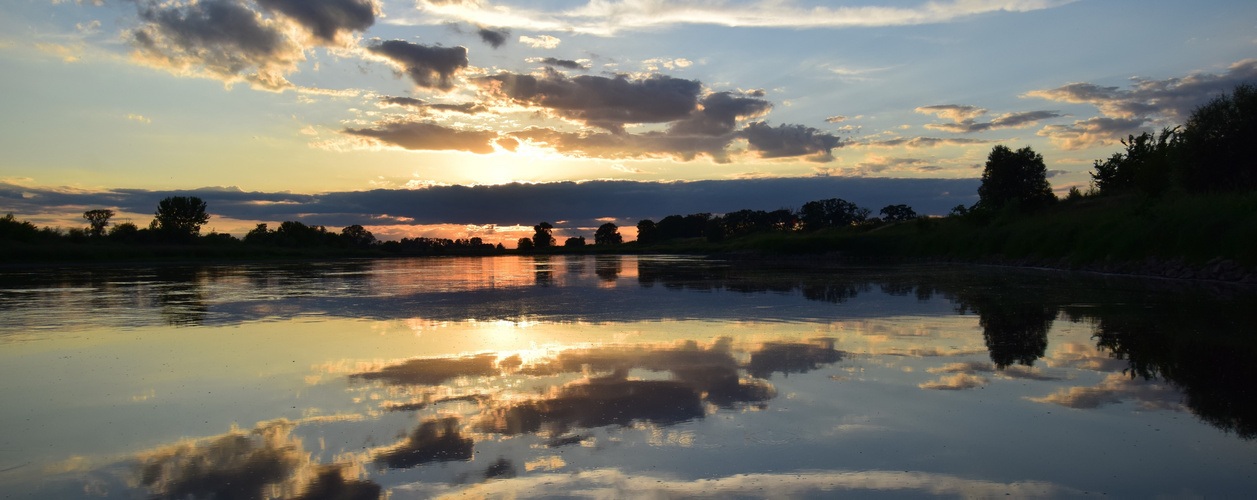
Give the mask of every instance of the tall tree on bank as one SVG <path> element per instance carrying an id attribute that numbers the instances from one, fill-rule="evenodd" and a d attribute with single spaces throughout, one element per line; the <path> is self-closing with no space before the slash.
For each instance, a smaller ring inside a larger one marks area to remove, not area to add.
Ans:
<path id="1" fill-rule="evenodd" d="M 1188 190 L 1209 192 L 1257 189 L 1257 86 L 1246 83 L 1237 86 L 1230 95 L 1222 95 L 1212 100 L 1194 111 L 1184 126 L 1183 137 L 1187 150 L 1187 156 L 1181 176 Z"/>
<path id="2" fill-rule="evenodd" d="M 555 239 L 552 233 L 553 226 L 547 222 L 542 222 L 534 227 L 533 246 L 539 249 L 554 246 Z"/>
<path id="3" fill-rule="evenodd" d="M 607 222 L 600 226 L 595 233 L 595 244 L 600 245 L 618 245 L 623 243 L 623 239 L 618 230 L 618 226 L 611 222 Z"/>
<path id="4" fill-rule="evenodd" d="M 107 209 L 96 209 L 85 211 L 82 217 L 88 221 L 90 227 L 89 232 L 92 237 L 102 237 L 105 233 L 105 228 L 108 224 L 109 219 L 115 215 L 114 211 Z"/>
<path id="5" fill-rule="evenodd" d="M 998 209 L 1008 206 L 1016 206 L 1026 210 L 1032 210 L 1053 203 L 1056 199 L 1046 178 L 1046 168 L 1042 156 L 1027 147 L 1014 151 L 1003 145 L 996 145 L 988 156 L 978 191 L 980 197 L 979 206 L 990 209 Z"/>
<path id="6" fill-rule="evenodd" d="M 198 197 L 190 197 L 175 196 L 165 198 L 159 202 L 155 217 L 151 224 L 151 228 L 177 239 L 190 239 L 199 234 L 200 229 L 210 218 L 206 211 L 206 203 Z"/>

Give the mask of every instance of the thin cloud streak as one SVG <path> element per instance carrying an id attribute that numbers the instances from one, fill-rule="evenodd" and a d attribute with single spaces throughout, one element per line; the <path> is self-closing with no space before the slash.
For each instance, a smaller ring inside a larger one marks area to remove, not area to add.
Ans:
<path id="1" fill-rule="evenodd" d="M 1000 12 L 1025 12 L 1055 8 L 1072 3 L 1078 0 L 956 0 L 949 2 L 930 2 L 911 7 L 863 6 L 859 7 L 796 6 L 775 2 L 761 3 L 642 0 L 611 2 L 593 0 L 577 8 L 554 12 L 487 2 L 461 2 L 422 0 L 417 4 L 422 16 L 393 18 L 387 22 L 397 24 L 439 24 L 452 21 L 479 22 L 496 26 L 543 31 L 561 31 L 606 36 L 614 35 L 622 31 L 691 24 L 702 24 L 735 27 L 794 28 L 844 28 L 921 25 L 951 22 L 978 15 Z"/>

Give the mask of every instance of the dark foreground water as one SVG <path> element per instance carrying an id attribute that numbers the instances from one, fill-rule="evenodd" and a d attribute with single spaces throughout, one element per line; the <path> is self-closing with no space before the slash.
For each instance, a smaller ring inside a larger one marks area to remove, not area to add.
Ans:
<path id="1" fill-rule="evenodd" d="M 1256 296 L 1252 289 L 998 268 L 921 266 L 808 272 L 742 268 L 686 258 L 581 256 L 462 258 L 210 266 L 106 267 L 0 272 L 0 496 L 7 498 L 296 498 L 569 497 L 586 498 L 765 497 L 1245 497 L 1257 489 Z"/>

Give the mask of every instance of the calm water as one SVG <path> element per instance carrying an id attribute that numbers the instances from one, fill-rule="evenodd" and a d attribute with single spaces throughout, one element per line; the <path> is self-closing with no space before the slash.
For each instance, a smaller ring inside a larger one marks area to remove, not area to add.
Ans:
<path id="1" fill-rule="evenodd" d="M 1257 295 L 1250 289 L 994 268 L 922 266 L 808 272 L 740 268 L 688 258 L 583 256 L 414 259 L 359 262 L 0 270 L 0 494 L 6 498 L 269 498 L 592 497 L 603 498 L 744 497 L 1035 497 L 1241 497 L 1257 488 L 1257 398 L 1253 391 Z"/>

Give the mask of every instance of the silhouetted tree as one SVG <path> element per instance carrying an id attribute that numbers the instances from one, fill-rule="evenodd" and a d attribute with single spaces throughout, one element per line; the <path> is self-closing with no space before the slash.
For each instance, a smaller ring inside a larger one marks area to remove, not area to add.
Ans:
<path id="1" fill-rule="evenodd" d="M 206 211 L 206 203 L 197 197 L 171 196 L 160 201 L 151 228 L 175 238 L 189 238 L 197 235 L 202 225 L 208 222 L 210 218 Z"/>
<path id="2" fill-rule="evenodd" d="M 880 210 L 883 220 L 890 222 L 896 222 L 916 219 L 918 216 L 912 208 L 905 204 L 900 204 L 896 205 L 888 205 Z"/>
<path id="3" fill-rule="evenodd" d="M 555 239 L 552 233 L 553 226 L 547 222 L 542 222 L 539 224 L 534 226 L 533 246 L 538 249 L 550 247 L 554 245 Z"/>
<path id="4" fill-rule="evenodd" d="M 517 249 L 526 252 L 534 250 L 534 244 L 532 239 L 528 238 L 520 238 L 517 242 Z"/>
<path id="5" fill-rule="evenodd" d="M 813 201 L 804 204 L 800 211 L 800 218 L 806 230 L 815 230 L 828 227 L 845 227 L 866 221 L 871 211 L 839 198 Z"/>
<path id="6" fill-rule="evenodd" d="M 268 231 L 268 225 L 265 223 L 259 223 L 243 237 L 243 242 L 251 244 L 265 244 L 271 241 L 273 232 Z"/>
<path id="7" fill-rule="evenodd" d="M 1199 191 L 1222 191 L 1257 189 L 1257 139 L 1257 90 L 1257 86 L 1246 83 L 1236 87 L 1230 95 L 1221 95 L 1194 111 L 1184 126 L 1183 137 L 1187 151 L 1187 157 L 1182 168 L 1182 178 L 1188 188 Z"/>
<path id="8" fill-rule="evenodd" d="M 586 245 L 586 239 L 582 236 L 578 236 L 576 237 L 570 237 L 565 240 L 564 245 L 566 247 L 580 247 Z"/>
<path id="9" fill-rule="evenodd" d="M 134 224 L 129 222 L 125 222 L 120 224 L 116 224 L 108 231 L 108 236 L 112 241 L 127 242 L 134 242 L 139 239 L 140 229 Z"/>
<path id="10" fill-rule="evenodd" d="M 1095 171 L 1091 174 L 1094 184 L 1102 196 L 1132 189 L 1138 189 L 1149 194 L 1158 194 L 1166 190 L 1170 185 L 1174 167 L 1179 161 L 1179 154 L 1181 139 L 1177 129 L 1163 129 L 1158 138 L 1146 132 L 1138 136 L 1131 135 L 1121 141 L 1126 148 L 1125 153 L 1115 153 L 1105 162 L 1095 161 L 1094 166 Z"/>
<path id="11" fill-rule="evenodd" d="M 980 206 L 992 209 L 997 209 L 1011 205 L 1016 205 L 1024 209 L 1033 209 L 1055 202 L 1055 197 L 1046 178 L 1046 169 L 1042 156 L 1027 147 L 1014 151 L 1003 145 L 996 145 L 988 156 L 978 191 L 980 198 Z"/>
<path id="12" fill-rule="evenodd" d="M 597 230 L 595 234 L 595 244 L 600 245 L 618 245 L 623 243 L 623 239 L 618 230 L 618 226 L 610 222 L 608 222 L 601 225 Z"/>
<path id="13" fill-rule="evenodd" d="M 657 226 L 653 220 L 647 219 L 639 221 L 636 226 L 638 231 L 636 241 L 640 244 L 647 245 L 655 243 L 658 241 L 658 231 Z"/>
<path id="14" fill-rule="evenodd" d="M 99 238 L 105 235 L 105 228 L 108 224 L 108 220 L 115 215 L 114 211 L 107 209 L 96 209 L 85 211 L 81 216 L 89 222 L 90 229 L 89 231 L 91 236 Z"/>
<path id="15" fill-rule="evenodd" d="M 341 232 L 341 238 L 347 244 L 354 247 L 363 248 L 367 248 L 377 240 L 373 234 L 362 226 L 356 224 L 350 226 L 344 227 Z M 475 241 L 473 246 L 479 246 L 481 242 Z"/>

